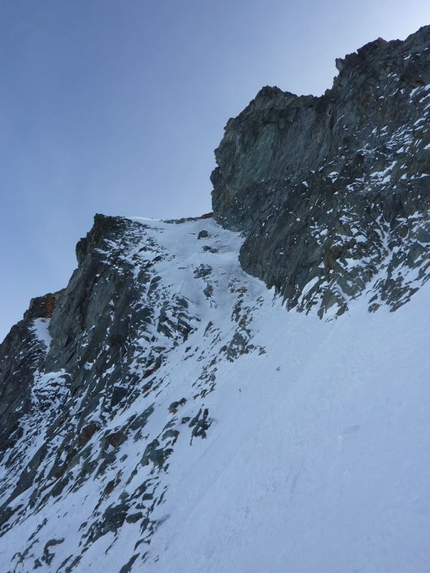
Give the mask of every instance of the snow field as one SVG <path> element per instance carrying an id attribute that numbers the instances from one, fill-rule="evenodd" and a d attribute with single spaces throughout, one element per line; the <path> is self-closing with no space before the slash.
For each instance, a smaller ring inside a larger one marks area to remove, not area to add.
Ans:
<path id="1" fill-rule="evenodd" d="M 428 540 L 430 532 L 430 395 L 429 318 L 425 311 L 430 297 L 429 283 L 393 314 L 383 307 L 370 315 L 366 295 L 350 302 L 350 311 L 338 319 L 324 322 L 314 316 L 288 312 L 261 282 L 245 274 L 236 262 L 241 236 L 221 229 L 210 218 L 176 225 L 157 221 L 141 221 L 164 255 L 157 265 L 157 273 L 173 295 L 180 294 L 188 300 L 195 327 L 187 341 L 169 349 L 169 361 L 158 371 L 164 382 L 154 396 L 138 398 L 127 410 L 120 412 L 102 429 L 121 427 L 133 413 L 142 412 L 153 401 L 155 410 L 144 430 L 150 436 L 159 435 L 171 403 L 185 396 L 187 401 L 178 414 L 176 429 L 181 430 L 168 466 L 157 487 L 167 493 L 151 516 L 160 522 L 148 547 L 147 563 L 135 562 L 130 571 L 152 573 L 354 573 L 427 571 L 430 555 Z M 82 521 L 92 519 L 104 482 L 94 479 L 30 515 L 0 540 L 0 562 L 8 567 L 14 554 L 31 537 L 42 548 L 47 539 L 65 539 L 51 550 L 56 553 L 47 572 L 54 572 L 69 555 L 83 556 L 76 570 L 117 573 L 136 551 L 139 525 L 125 522 L 118 532 L 104 534 L 82 554 Z M 147 445 L 145 441 L 126 440 L 111 472 L 130 476 Z M 199 408 L 207 408 L 212 422 L 205 439 L 193 438 L 180 421 L 181 416 L 194 416 Z M 228 361 L 222 349 L 234 335 L 243 320 L 252 348 Z M 216 384 L 214 390 L 196 399 L 203 367 L 216 361 Z M 133 490 L 147 469 L 141 468 L 128 486 L 121 484 L 122 491 Z M 212 269 L 205 278 L 195 274 L 203 265 Z M 26 503 L 30 492 L 25 492 L 13 503 Z M 29 559 L 13 571 L 28 572 Z M 43 521 L 47 521 L 37 538 L 33 533 Z M 208 238 L 196 239 L 201 230 L 208 230 Z M 213 287 L 210 297 L 202 292 L 209 283 Z M 113 501 L 107 499 L 100 507 L 100 512 Z"/>

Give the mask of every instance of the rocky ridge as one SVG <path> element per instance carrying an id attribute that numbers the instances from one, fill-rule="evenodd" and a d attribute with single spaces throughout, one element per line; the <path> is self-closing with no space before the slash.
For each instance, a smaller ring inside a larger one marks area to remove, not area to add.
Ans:
<path id="1" fill-rule="evenodd" d="M 257 295 L 246 300 L 248 290 L 255 293 L 255 286 L 236 263 L 240 238 L 216 225 L 211 218 L 173 222 L 134 220 L 96 215 L 93 230 L 77 244 L 78 267 L 65 290 L 33 301 L 22 322 L 14 327 L 1 347 L 0 378 L 2 413 L 0 420 L 1 485 L 0 532 L 6 539 L 21 527 L 22 547 L 15 550 L 10 565 L 12 573 L 42 568 L 46 571 L 67 572 L 84 570 L 107 540 L 106 552 L 126 535 L 129 549 L 119 570 L 123 573 L 149 559 L 148 547 L 152 534 L 166 517 L 160 511 L 169 483 L 167 472 L 177 442 L 189 445 L 205 437 L 213 421 L 207 398 L 215 388 L 219 364 L 230 364 L 246 353 L 265 353 L 263 348 L 252 345 L 252 309 L 261 306 L 263 299 Z M 62 516 L 63 527 L 57 527 L 44 516 L 53 505 Z M 189 363 L 185 374 L 175 376 L 175 364 Z M 96 495 L 87 500 L 90 482 L 96 482 Z"/>
<path id="2" fill-rule="evenodd" d="M 212 174 L 214 218 L 224 227 L 246 233 L 239 260 L 246 271 L 262 279 L 283 297 L 287 307 L 309 312 L 312 308 L 322 316 L 327 313 L 342 314 L 348 307 L 348 302 L 370 288 L 375 293 L 368 310 L 374 310 L 384 303 L 394 310 L 409 299 L 415 289 L 402 278 L 402 269 L 415 269 L 417 278 L 423 283 L 428 277 L 430 229 L 428 214 L 430 203 L 430 25 L 402 41 L 387 42 L 379 39 L 336 62 L 339 72 L 332 87 L 322 97 L 298 96 L 275 88 L 265 87 L 240 115 L 227 123 L 224 137 L 215 154 L 218 166 Z"/>
<path id="3" fill-rule="evenodd" d="M 214 217 L 161 222 L 97 215 L 91 232 L 77 244 L 78 267 L 65 290 L 33 300 L 22 322 L 14 326 L 0 348 L 0 559 L 9 573 L 39 570 L 58 573 L 84 571 L 102 559 L 105 573 L 126 573 L 155 565 L 161 555 L 151 545 L 162 524 L 171 518 L 167 508 L 176 477 L 170 466 L 178 467 L 184 453 L 204 456 L 203 442 L 217 432 L 216 396 L 225 394 L 238 410 L 247 381 L 238 380 L 232 369 L 251 357 L 268 378 L 272 389 L 281 369 L 277 362 L 261 365 L 267 350 L 257 333 L 270 309 L 280 312 L 279 297 L 287 307 L 328 318 L 345 313 L 360 296 L 371 312 L 384 305 L 396 311 L 428 280 L 430 229 L 428 213 L 430 197 L 430 27 L 425 27 L 404 42 L 377 40 L 336 63 L 340 74 L 323 97 L 299 96 L 265 87 L 237 118 L 229 121 L 216 155 L 218 167 L 212 175 Z M 266 386 L 257 379 L 258 396 L 266 403 Z"/>

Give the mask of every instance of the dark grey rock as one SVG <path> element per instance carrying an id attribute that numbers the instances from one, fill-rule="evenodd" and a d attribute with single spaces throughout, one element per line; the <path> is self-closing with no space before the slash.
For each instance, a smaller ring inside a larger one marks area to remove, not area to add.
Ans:
<path id="1" fill-rule="evenodd" d="M 428 25 L 406 40 L 389 42 L 379 39 L 336 62 L 340 74 L 322 97 L 299 96 L 266 86 L 239 116 L 227 123 L 223 140 L 215 153 L 218 166 L 212 174 L 214 218 L 225 227 L 244 232 L 246 236 L 239 259 L 245 270 L 262 279 L 285 299 L 287 307 L 307 311 L 314 307 L 322 317 L 333 305 L 338 315 L 344 312 L 350 299 L 359 295 L 384 265 L 391 277 L 403 263 L 413 267 L 430 258 L 429 250 L 411 246 L 424 237 L 427 243 L 430 226 L 427 213 L 430 204 L 430 133 L 429 129 L 430 29 Z M 379 284 L 378 295 L 393 309 L 410 298 L 412 287 L 386 281 Z M 392 249 L 386 250 L 387 242 L 402 250 L 395 263 Z"/>
<path id="2" fill-rule="evenodd" d="M 96 215 L 92 230 L 77 245 L 78 266 L 65 290 L 32 300 L 28 311 L 0 346 L 0 460 L 2 464 L 0 535 L 36 514 L 43 516 L 49 502 L 60 508 L 66 496 L 91 482 L 91 500 L 79 529 L 82 555 L 94 541 L 109 532 L 114 540 L 125 523 L 139 535 L 131 555 L 124 555 L 123 573 L 143 568 L 152 534 L 169 515 L 154 514 L 168 495 L 169 462 L 178 439 L 207 438 L 213 423 L 205 398 L 216 386 L 220 360 L 234 362 L 248 352 L 264 353 L 264 347 L 254 347 L 251 316 L 262 300 L 250 300 L 241 281 L 231 278 L 227 288 L 235 298 L 228 333 L 199 312 L 198 305 L 179 294 L 175 285 L 163 285 L 161 265 L 179 263 L 157 243 L 157 234 L 133 220 Z M 274 88 L 263 88 L 246 110 L 227 125 L 225 136 L 216 153 L 218 166 L 212 176 L 215 217 L 225 226 L 246 234 L 240 257 L 244 269 L 262 278 L 284 298 L 287 306 L 307 312 L 314 308 L 322 317 L 330 310 L 339 315 L 347 310 L 349 301 L 370 288 L 369 311 L 386 304 L 393 310 L 405 303 L 430 276 L 430 224 L 428 219 L 430 162 L 429 99 L 430 28 L 424 28 L 404 42 L 388 42 L 378 39 L 336 63 L 340 73 L 331 89 L 319 98 L 295 95 Z M 45 569 L 68 544 L 54 537 L 42 518 L 17 550 L 12 570 Z M 167 365 L 172 356 L 201 364 L 196 375 L 171 397 L 177 399 L 160 409 L 159 398 L 173 381 Z M 214 289 L 218 287 L 215 264 L 194 266 L 190 277 L 206 297 L 208 307 L 215 305 Z M 57 572 L 79 571 L 81 556 L 65 553 Z M 203 229 L 199 235 L 199 252 L 222 253 L 207 240 L 209 233 Z M 201 348 L 192 335 L 203 317 L 205 343 Z M 415 281 L 408 279 L 409 268 L 415 269 Z M 49 325 L 50 338 L 39 333 Z M 131 465 L 131 447 L 138 453 Z M 175 221 L 179 225 L 193 219 Z"/>
<path id="3" fill-rule="evenodd" d="M 193 428 L 191 442 L 193 437 L 197 437 L 206 438 L 207 434 L 207 431 L 211 425 L 212 421 L 209 417 L 209 410 L 206 408 L 200 409 L 198 413 L 193 417 L 189 423 L 189 427 Z"/>
<path id="4" fill-rule="evenodd" d="M 70 491 L 76 491 L 91 479 L 100 484 L 99 498 L 94 509 L 94 520 L 82 523 L 82 537 L 86 547 L 108 531 L 115 532 L 129 515 L 131 524 L 138 517 L 144 543 L 155 528 L 150 516 L 156 504 L 161 502 L 166 491 L 159 486 L 159 475 L 167 469 L 167 460 L 180 433 L 168 421 L 155 439 L 148 439 L 145 427 L 154 410 L 154 400 L 150 397 L 164 381 L 158 373 L 167 359 L 166 355 L 189 336 L 199 321 L 190 310 L 189 301 L 179 294 L 173 294 L 156 273 L 156 266 L 168 256 L 147 231 L 145 225 L 121 218 L 96 215 L 92 231 L 77 245 L 78 266 L 65 290 L 33 300 L 21 323 L 13 328 L 0 347 L 0 458 L 8 475 L 1 483 L 0 535 L 11 528 L 30 510 L 39 511 L 55 496 L 58 501 Z M 128 438 L 144 443 L 142 463 L 128 475 L 124 475 L 120 465 L 126 457 L 121 447 Z M 143 395 L 145 399 L 143 411 L 131 415 L 118 427 L 106 431 L 105 425 L 119 409 L 128 406 Z M 42 321 L 51 338 L 49 347 L 38 334 L 36 321 Z M 131 487 L 133 477 L 147 465 L 150 477 Z M 61 566 L 71 572 L 79 562 L 72 556 Z M 121 500 L 120 482 L 128 483 L 129 493 Z M 96 509 L 109 498 L 111 507 L 102 514 Z M 36 558 L 43 566 L 52 553 L 45 555 L 42 550 Z M 17 498 L 26 491 L 30 505 L 19 504 Z M 44 437 L 41 446 L 38 437 L 42 432 Z M 22 540 L 23 547 L 29 546 L 30 541 Z M 186 404 L 182 397 L 177 406 Z M 175 415 L 165 412 L 169 420 Z"/>
<path id="5" fill-rule="evenodd" d="M 38 338 L 35 331 L 34 321 L 38 319 L 47 319 L 51 318 L 58 300 L 63 291 L 32 299 L 28 310 L 21 321 L 13 327 L 0 346 L 0 453 L 9 449 L 22 437 L 23 430 L 19 423 L 21 418 L 30 411 L 32 406 L 31 395 L 33 376 L 37 371 L 42 370 L 48 349 L 43 341 Z"/>

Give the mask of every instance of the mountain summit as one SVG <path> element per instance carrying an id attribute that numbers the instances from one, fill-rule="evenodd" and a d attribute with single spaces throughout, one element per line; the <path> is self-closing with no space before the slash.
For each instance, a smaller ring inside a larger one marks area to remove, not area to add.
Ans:
<path id="1" fill-rule="evenodd" d="M 305 96 L 299 97 L 276 88 L 264 88 L 241 114 L 227 124 L 224 137 L 216 153 L 218 168 L 212 173 L 214 218 L 224 227 L 246 233 L 247 238 L 241 249 L 240 262 L 246 271 L 262 279 L 285 299 L 287 307 L 307 311 L 314 307 L 322 317 L 328 310 L 341 315 L 348 307 L 348 300 L 360 295 L 382 271 L 382 276 L 373 287 L 374 297 L 370 309 L 374 311 L 382 302 L 394 309 L 408 300 L 418 285 L 406 283 L 401 270 L 406 267 L 424 270 L 419 276 L 422 285 L 429 259 L 430 222 L 427 216 L 430 200 L 430 133 L 428 127 L 430 104 L 430 27 L 424 27 L 405 41 L 386 42 L 380 39 L 370 43 L 336 63 L 340 72 L 332 88 L 320 97 Z"/>
<path id="2" fill-rule="evenodd" d="M 0 566 L 9 573 L 82 573 L 93 570 L 108 573 L 276 573 L 426 571 L 429 562 L 430 506 L 428 471 L 430 465 L 429 302 L 430 222 L 430 27 L 424 27 L 403 42 L 378 39 L 336 63 L 340 74 L 322 97 L 298 96 L 266 86 L 237 118 L 229 120 L 216 156 L 218 166 L 213 173 L 213 214 L 171 222 L 96 215 L 92 230 L 76 246 L 78 266 L 65 290 L 33 299 L 22 321 L 13 327 L 0 348 Z"/>

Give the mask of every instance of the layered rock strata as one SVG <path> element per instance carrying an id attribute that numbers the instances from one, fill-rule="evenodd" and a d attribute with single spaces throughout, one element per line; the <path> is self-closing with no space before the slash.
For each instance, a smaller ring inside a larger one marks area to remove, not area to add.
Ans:
<path id="1" fill-rule="evenodd" d="M 262 279 L 284 297 L 287 307 L 307 311 L 314 307 L 322 317 L 328 310 L 339 315 L 349 307 L 347 302 L 371 287 L 376 291 L 370 310 L 376 309 L 383 301 L 394 309 L 409 299 L 414 289 L 400 277 L 403 266 L 416 268 L 420 280 L 426 280 L 429 260 L 430 222 L 428 216 L 430 201 L 430 27 L 426 26 L 406 40 L 387 42 L 379 38 L 335 63 L 339 71 L 332 88 L 321 97 L 297 96 L 274 87 L 265 87 L 239 116 L 227 123 L 224 137 L 216 152 L 217 167 L 212 174 L 214 217 L 226 228 L 244 232 L 247 237 L 240 254 L 240 261 L 246 271 Z M 381 270 L 385 276 L 377 281 Z"/>

